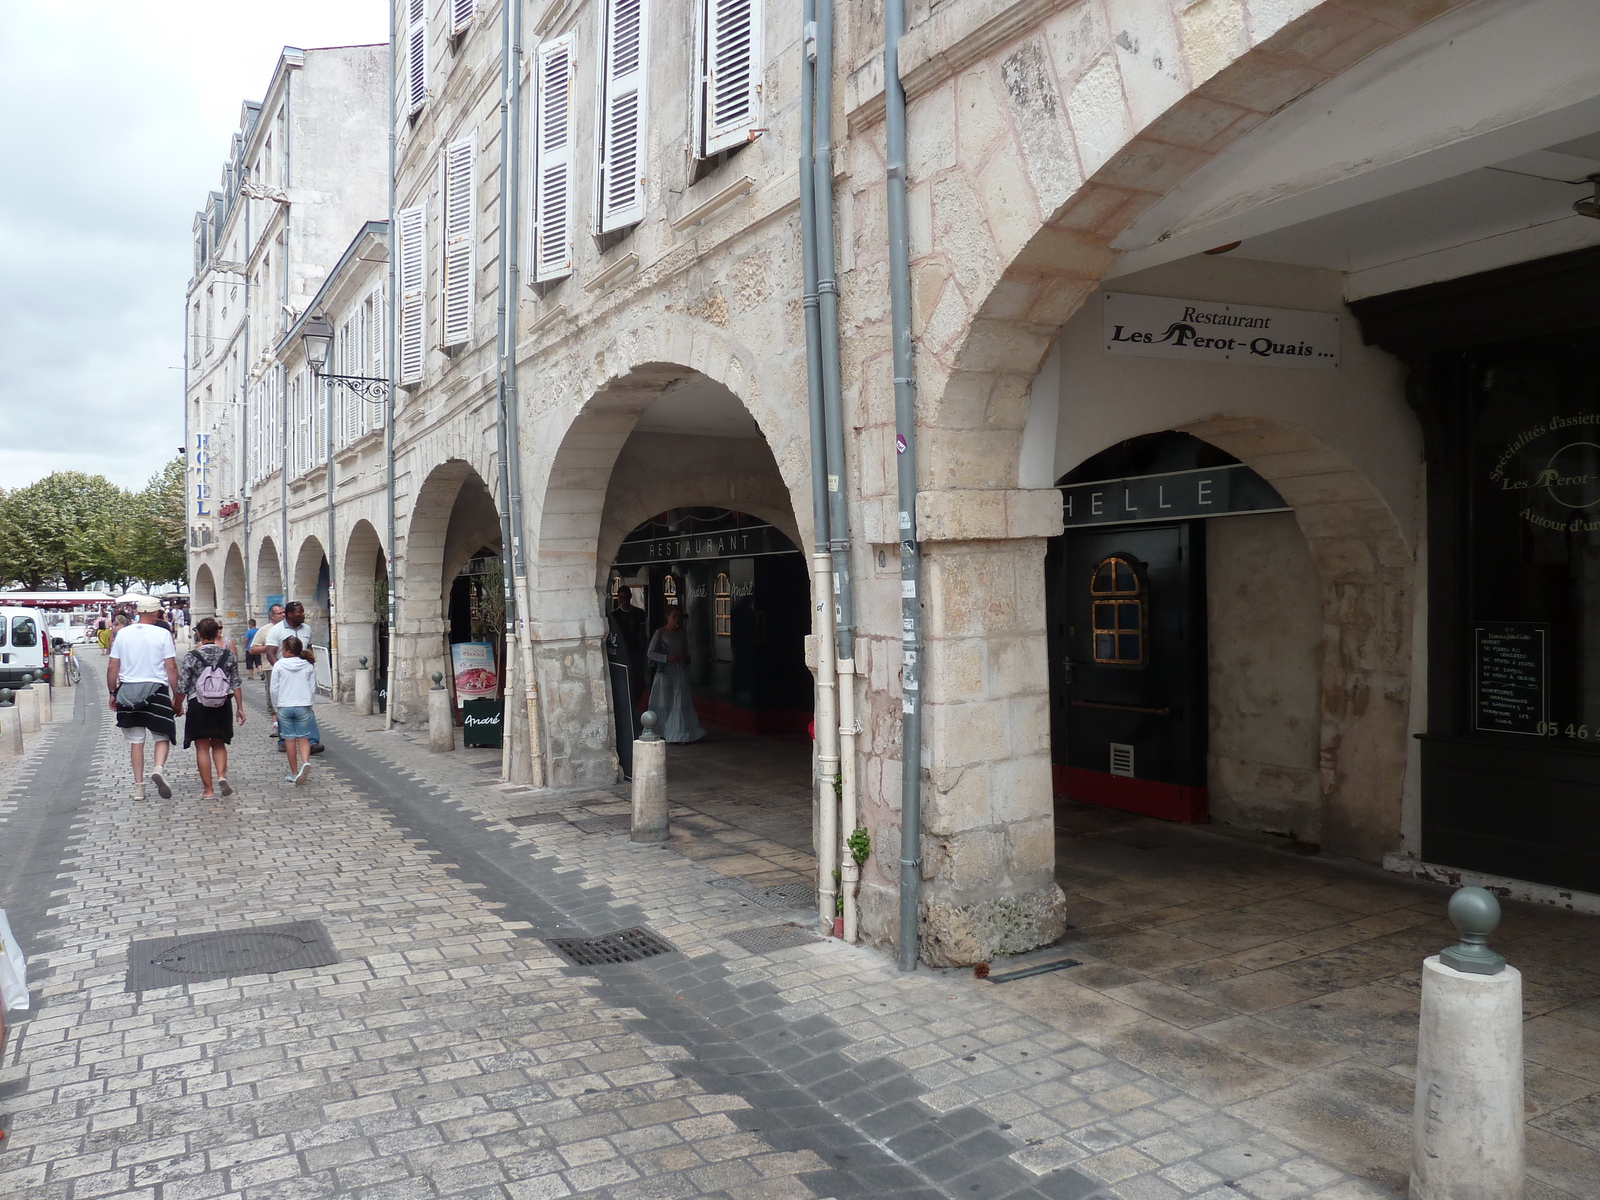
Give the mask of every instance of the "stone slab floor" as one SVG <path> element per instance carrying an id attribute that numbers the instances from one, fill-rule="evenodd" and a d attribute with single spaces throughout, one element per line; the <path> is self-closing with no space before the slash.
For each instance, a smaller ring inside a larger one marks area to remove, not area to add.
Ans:
<path id="1" fill-rule="evenodd" d="M 767 889 L 811 879 L 806 749 L 724 739 L 673 750 L 674 840 L 663 848 L 629 844 L 621 791 L 541 792 L 499 784 L 494 751 L 429 755 L 419 739 L 332 705 L 319 713 L 328 747 L 305 788 L 286 787 L 258 706 L 234 745 L 234 799 L 204 803 L 186 758 L 171 801 L 131 802 L 125 753 L 104 712 L 103 686 L 89 680 L 71 711 L 19 761 L 0 762 L 0 895 L 32 957 L 35 1012 L 13 1028 L 0 1067 L 0 1197 L 285 1200 L 291 1198 L 782 1197 L 1374 1200 L 1399 1194 L 1417 962 L 1441 944 L 1443 893 L 1222 838 L 1081 809 L 1063 813 L 1062 859 L 1080 968 L 998 986 L 957 971 L 901 974 L 877 951 L 807 938 L 816 912 Z M 1531 1200 L 1600 1196 L 1600 1141 L 1592 1114 L 1600 1078 L 1600 989 L 1590 921 L 1516 908 L 1498 944 L 1528 975 Z M 293 921 L 321 920 L 341 957 L 336 965 L 126 992 L 130 940 Z M 547 939 L 652 928 L 675 949 L 637 963 L 578 968 Z"/>

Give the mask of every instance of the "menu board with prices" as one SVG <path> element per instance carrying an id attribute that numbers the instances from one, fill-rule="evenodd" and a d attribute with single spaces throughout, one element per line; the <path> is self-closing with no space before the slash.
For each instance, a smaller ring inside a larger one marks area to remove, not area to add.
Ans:
<path id="1" fill-rule="evenodd" d="M 1485 622 L 1475 626 L 1475 667 L 1476 683 L 1475 726 L 1476 730 L 1533 735 L 1544 734 L 1548 715 L 1547 673 L 1549 625 L 1530 622 Z"/>

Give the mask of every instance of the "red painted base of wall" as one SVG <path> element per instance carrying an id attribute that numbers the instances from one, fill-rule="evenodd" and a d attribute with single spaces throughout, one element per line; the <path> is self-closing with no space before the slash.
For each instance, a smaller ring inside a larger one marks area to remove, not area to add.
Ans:
<path id="1" fill-rule="evenodd" d="M 1180 785 L 1125 777 L 1052 763 L 1054 792 L 1073 800 L 1183 823 L 1205 823 L 1208 819 L 1208 795 L 1206 787 Z"/>
<path id="2" fill-rule="evenodd" d="M 805 735 L 812 718 L 812 713 L 805 711 L 779 710 L 749 710 L 712 699 L 696 696 L 694 703 L 696 711 L 702 721 L 712 723 L 739 733 L 755 736 Z"/>

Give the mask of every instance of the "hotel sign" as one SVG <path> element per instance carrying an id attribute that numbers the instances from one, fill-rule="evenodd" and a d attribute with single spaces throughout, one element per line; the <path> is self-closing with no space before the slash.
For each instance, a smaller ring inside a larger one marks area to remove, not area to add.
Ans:
<path id="1" fill-rule="evenodd" d="M 1339 366 L 1340 320 L 1337 314 L 1285 309 L 1252 307 L 1217 302 L 1107 292 L 1103 294 L 1103 327 L 1107 353 L 1172 359 L 1334 370 Z"/>
<path id="2" fill-rule="evenodd" d="M 1220 467 L 1063 486 L 1064 525 L 1068 528 L 1200 518 L 1255 512 L 1289 511 L 1289 507 L 1270 484 L 1243 463 Z"/>

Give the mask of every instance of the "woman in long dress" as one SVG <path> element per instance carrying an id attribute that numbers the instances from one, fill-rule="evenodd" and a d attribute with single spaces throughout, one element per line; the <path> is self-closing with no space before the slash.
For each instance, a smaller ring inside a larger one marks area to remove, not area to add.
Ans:
<path id="1" fill-rule="evenodd" d="M 681 609 L 673 608 L 668 611 L 666 623 L 654 633 L 647 650 L 647 657 L 657 668 L 651 691 L 649 708 L 656 716 L 656 733 L 669 743 L 695 742 L 706 736 L 694 708 L 687 666 L 689 660 L 686 634 L 682 629 Z"/>

